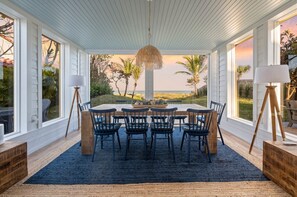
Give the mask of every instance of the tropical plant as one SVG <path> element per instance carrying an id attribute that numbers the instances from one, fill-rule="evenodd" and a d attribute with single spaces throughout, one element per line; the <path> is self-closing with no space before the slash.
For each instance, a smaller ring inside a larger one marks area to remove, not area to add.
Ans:
<path id="1" fill-rule="evenodd" d="M 250 70 L 251 66 L 249 65 L 240 65 L 236 67 L 238 68 L 236 70 L 237 76 L 237 80 L 239 80 L 242 76 L 242 75 Z"/>
<path id="2" fill-rule="evenodd" d="M 134 86 L 132 94 L 132 100 L 134 97 L 135 92 L 138 82 L 138 81 L 143 71 L 142 67 L 138 66 L 134 66 L 133 70 L 132 71 L 132 77 L 134 80 Z"/>
<path id="3" fill-rule="evenodd" d="M 110 80 L 107 75 L 109 71 L 111 64 L 110 59 L 111 61 L 112 55 L 102 54 L 97 54 L 95 55 L 91 55 L 90 58 L 90 79 L 91 77 L 90 83 L 91 89 L 90 87 L 91 93 L 91 98 L 106 94 L 112 94 L 113 92 L 112 88 L 110 85 Z"/>
<path id="4" fill-rule="evenodd" d="M 125 80 L 125 86 L 124 95 L 122 96 L 126 96 L 129 82 L 129 79 L 132 75 L 133 70 L 135 66 L 133 63 L 134 59 L 128 58 L 124 60 L 125 59 L 120 58 L 120 59 L 122 63 L 122 65 L 119 65 L 120 67 L 119 71 L 121 75 L 122 75 Z"/>
<path id="5" fill-rule="evenodd" d="M 202 55 L 194 55 L 190 56 L 186 56 L 182 57 L 186 60 L 186 62 L 182 62 L 178 61 L 177 64 L 183 65 L 184 67 L 187 71 L 178 71 L 174 74 L 185 74 L 191 76 L 191 77 L 187 79 L 187 83 L 194 88 L 194 95 L 197 96 L 198 96 L 197 86 L 200 80 L 200 74 L 206 70 L 207 69 L 207 65 L 205 65 L 205 62 L 206 56 Z"/>

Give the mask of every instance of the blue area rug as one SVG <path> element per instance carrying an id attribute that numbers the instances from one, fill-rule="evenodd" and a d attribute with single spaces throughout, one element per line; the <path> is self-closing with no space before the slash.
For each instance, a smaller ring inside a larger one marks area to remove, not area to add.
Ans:
<path id="1" fill-rule="evenodd" d="M 267 180 L 260 170 L 226 145 L 222 145 L 218 140 L 218 154 L 212 156 L 212 163 L 208 163 L 206 155 L 198 150 L 198 143 L 193 142 L 191 152 L 191 164 L 187 163 L 187 145 L 186 140 L 182 151 L 179 150 L 182 134 L 177 128 L 174 134 L 174 142 L 176 157 L 176 164 L 172 161 L 172 154 L 168 151 L 167 140 L 161 140 L 157 141 L 156 159 L 152 161 L 150 152 L 148 150 L 148 157 L 146 158 L 143 151 L 143 140 L 135 140 L 131 142 L 128 156 L 128 160 L 124 160 L 125 149 L 126 145 L 126 135 L 123 128 L 120 133 L 122 148 L 120 151 L 116 142 L 116 158 L 114 162 L 112 159 L 112 150 L 111 142 L 104 142 L 104 149 L 97 148 L 94 162 L 91 162 L 91 156 L 85 156 L 81 155 L 81 148 L 78 143 L 66 151 L 49 164 L 34 175 L 25 182 L 27 184 L 117 184 L 140 183 L 180 182 L 221 182 L 244 181 L 265 181 Z M 150 145 L 150 137 L 147 144 Z"/>

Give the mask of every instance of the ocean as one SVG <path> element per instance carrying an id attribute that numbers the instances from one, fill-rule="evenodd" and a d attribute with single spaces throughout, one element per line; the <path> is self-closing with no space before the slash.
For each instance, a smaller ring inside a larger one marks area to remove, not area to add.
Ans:
<path id="1" fill-rule="evenodd" d="M 156 90 L 155 89 L 154 94 L 171 94 L 169 93 L 174 94 L 190 94 L 193 92 L 189 90 Z M 143 91 L 135 91 L 135 94 L 143 94 L 145 93 L 144 89 Z M 128 91 L 128 94 L 132 94 L 132 91 Z"/>

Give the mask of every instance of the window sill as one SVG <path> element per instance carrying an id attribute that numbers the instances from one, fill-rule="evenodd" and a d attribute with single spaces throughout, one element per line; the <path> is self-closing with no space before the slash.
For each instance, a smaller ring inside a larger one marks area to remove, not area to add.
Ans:
<path id="1" fill-rule="evenodd" d="M 49 126 L 53 124 L 58 123 L 62 121 L 67 120 L 67 118 L 61 117 L 59 118 L 58 118 L 44 122 L 42 124 L 42 128 L 45 127 Z"/>
<path id="2" fill-rule="evenodd" d="M 234 117 L 228 117 L 227 120 L 230 121 L 228 120 L 239 122 L 237 123 L 241 123 L 249 126 L 253 126 L 253 122 L 251 121 L 240 118 Z"/>

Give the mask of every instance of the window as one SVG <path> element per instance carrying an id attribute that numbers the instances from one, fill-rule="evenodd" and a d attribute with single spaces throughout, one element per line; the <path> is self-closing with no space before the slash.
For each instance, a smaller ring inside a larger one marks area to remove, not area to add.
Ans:
<path id="1" fill-rule="evenodd" d="M 14 57 L 15 59 L 14 48 L 15 20 L 7 15 L 0 12 L 0 124 L 4 124 L 4 134 L 8 134 L 14 132 L 14 97 L 15 97 L 14 93 L 15 85 L 14 81 L 15 75 L 14 77 L 15 70 Z"/>
<path id="2" fill-rule="evenodd" d="M 61 72 L 60 51 L 61 47 L 60 43 L 42 34 L 42 122 L 44 122 L 58 118 L 61 116 Z"/>
<path id="3" fill-rule="evenodd" d="M 179 100 L 183 103 L 193 103 L 207 107 L 207 69 L 208 57 L 205 55 L 163 55 L 163 65 L 162 69 L 158 70 L 154 70 L 154 99 L 164 99 L 169 101 L 172 100 Z"/>
<path id="4" fill-rule="evenodd" d="M 235 60 L 234 58 L 235 66 L 234 70 L 235 76 L 235 85 L 234 89 L 235 103 L 236 108 L 234 116 L 240 118 L 251 121 L 253 120 L 253 38 L 249 37 L 235 45 Z"/>
<path id="5" fill-rule="evenodd" d="M 297 80 L 296 82 L 297 74 L 297 14 L 296 12 L 294 17 L 285 18 L 287 19 L 277 23 L 280 25 L 280 63 L 283 64 L 287 64 L 289 67 L 291 82 L 284 85 L 282 85 L 282 99 L 283 121 L 287 124 L 290 120 L 289 121 L 290 118 L 287 113 L 287 110 L 285 110 L 286 106 L 286 100 L 297 100 L 297 96 L 296 92 L 297 88 Z M 288 126 L 292 126 L 290 122 Z M 295 117 L 291 117 L 291 119 L 294 118 Z"/>

